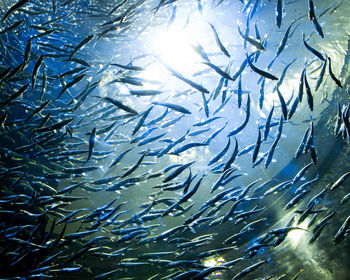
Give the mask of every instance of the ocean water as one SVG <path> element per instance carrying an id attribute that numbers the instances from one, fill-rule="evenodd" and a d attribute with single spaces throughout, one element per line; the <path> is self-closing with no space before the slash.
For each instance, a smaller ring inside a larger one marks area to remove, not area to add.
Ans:
<path id="1" fill-rule="evenodd" d="M 295 279 L 348 279 L 349 246 L 347 218 L 350 214 L 346 196 L 349 192 L 349 114 L 349 3 L 324 1 L 172 1 L 33 1 L 4 1 L 0 3 L 2 21 L 0 39 L 1 58 L 0 149 L 1 179 L 0 218 L 0 279 L 7 279 Z M 302 99 L 292 116 L 283 118 L 284 105 L 289 115 L 300 94 L 300 79 L 305 68 L 305 74 Z M 297 196 L 299 187 L 313 179 L 293 207 L 286 209 L 287 203 Z M 316 240 L 309 242 L 320 222 L 329 215 Z M 289 35 L 281 54 L 275 56 L 287 31 Z M 201 257 L 206 252 L 228 247 L 232 249 Z M 281 27 L 277 26 L 278 6 L 282 2 Z M 312 5 L 319 29 L 309 20 Z M 244 269 L 260 262 L 261 266 L 245 274 Z M 210 163 L 226 146 L 228 150 L 214 163 Z M 324 76 L 319 88 L 314 88 L 324 68 Z M 272 188 L 290 180 L 294 183 L 278 189 Z M 227 190 L 226 194 L 209 204 L 210 199 Z M 199 273 L 213 266 L 213 272 L 203 276 Z M 294 156 L 301 145 L 304 151 L 299 157 Z M 224 241 L 237 233 L 234 243 Z M 311 162 L 300 177 L 294 176 Z M 162 235 L 170 229 L 178 229 L 168 236 Z M 306 82 L 310 85 L 311 96 L 307 94 Z M 344 181 L 334 185 L 343 174 Z M 257 145 L 259 132 L 263 140 Z M 70 191 L 64 189 L 79 183 Z M 335 237 L 341 230 L 345 236 Z M 191 177 L 192 182 L 180 185 Z M 306 141 L 300 145 L 307 130 Z M 240 155 L 250 145 L 250 151 Z M 227 182 L 217 184 L 220 178 Z M 169 175 L 177 169 L 179 174 Z"/>

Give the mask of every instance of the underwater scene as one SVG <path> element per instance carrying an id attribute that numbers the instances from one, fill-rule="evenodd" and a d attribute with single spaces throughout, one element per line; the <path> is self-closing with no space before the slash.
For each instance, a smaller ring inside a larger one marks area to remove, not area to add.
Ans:
<path id="1" fill-rule="evenodd" d="M 0 279 L 146 279 L 160 280 L 229 279 L 350 280 L 350 65 L 350 1 L 299 0 L 1 0 L 0 9 Z"/>

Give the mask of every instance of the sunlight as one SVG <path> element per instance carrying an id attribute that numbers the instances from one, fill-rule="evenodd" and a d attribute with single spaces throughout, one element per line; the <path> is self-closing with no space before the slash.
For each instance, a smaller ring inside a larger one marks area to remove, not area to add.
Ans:
<path id="1" fill-rule="evenodd" d="M 162 60 L 173 68 L 180 72 L 185 74 L 198 68 L 195 64 L 200 61 L 199 55 L 193 50 L 192 45 L 195 43 L 193 39 L 187 31 L 175 26 L 173 26 L 168 29 L 162 30 L 155 32 L 155 37 L 151 46 L 155 53 L 157 53 Z"/>
<path id="2" fill-rule="evenodd" d="M 290 241 L 291 245 L 295 248 L 301 240 L 303 236 L 308 232 L 306 231 L 308 227 L 309 219 L 306 219 L 304 222 L 298 225 L 296 221 L 295 224 L 293 226 L 298 227 L 303 229 L 305 230 L 293 230 L 288 233 L 288 236 L 287 236 Z"/>

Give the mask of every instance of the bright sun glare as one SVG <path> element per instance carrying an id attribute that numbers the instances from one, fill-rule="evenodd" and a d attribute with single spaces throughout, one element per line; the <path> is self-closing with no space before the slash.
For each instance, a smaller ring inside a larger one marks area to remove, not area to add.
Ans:
<path id="1" fill-rule="evenodd" d="M 298 227 L 303 229 L 305 230 L 294 230 L 288 233 L 288 238 L 293 247 L 296 247 L 301 239 L 305 236 L 307 228 L 308 228 L 308 224 L 310 219 L 306 219 L 304 222 L 299 225 L 298 226 L 296 221 L 293 226 Z"/>
<path id="2" fill-rule="evenodd" d="M 163 61 L 164 61 L 176 69 L 180 71 L 184 71 L 188 70 L 188 66 L 192 65 L 199 61 L 199 57 L 198 56 L 193 49 L 191 45 L 193 45 L 193 40 L 186 30 L 182 30 L 174 26 L 166 30 L 159 32 L 155 38 L 153 46 L 154 50 L 156 50 Z"/>

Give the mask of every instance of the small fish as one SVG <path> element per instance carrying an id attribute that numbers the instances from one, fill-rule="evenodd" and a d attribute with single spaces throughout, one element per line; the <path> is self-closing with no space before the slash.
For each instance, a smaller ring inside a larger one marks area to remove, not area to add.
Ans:
<path id="1" fill-rule="evenodd" d="M 147 152 L 143 154 L 137 161 L 134 165 L 129 168 L 126 172 L 121 175 L 121 178 L 123 178 L 132 174 L 141 164 L 144 159 L 147 155 Z"/>
<path id="2" fill-rule="evenodd" d="M 264 46 L 258 41 L 242 33 L 242 30 L 241 32 L 239 25 L 238 27 L 238 31 L 240 36 L 246 41 L 255 47 L 259 50 L 264 51 L 266 50 Z M 248 61 L 249 63 L 249 60 Z"/>
<path id="3" fill-rule="evenodd" d="M 89 140 L 89 149 L 88 156 L 86 162 L 87 162 L 91 159 L 96 139 L 95 140 L 96 136 L 96 128 L 95 126 L 92 130 Z"/>
<path id="4" fill-rule="evenodd" d="M 277 87 L 281 86 L 285 77 L 286 73 L 289 68 L 296 60 L 297 59 L 293 59 L 290 63 L 287 64 L 283 70 L 281 75 L 277 83 L 276 82 L 276 87 Z"/>
<path id="5" fill-rule="evenodd" d="M 201 56 L 205 61 L 210 62 L 210 60 L 207 54 L 202 46 L 198 43 L 195 45 L 191 45 L 195 52 Z"/>
<path id="6" fill-rule="evenodd" d="M 321 60 L 323 61 L 327 61 L 326 60 L 322 54 L 318 51 L 310 46 L 305 40 L 305 35 L 303 32 L 302 39 L 304 44 L 307 49 L 317 57 Z"/>
<path id="7" fill-rule="evenodd" d="M 143 71 L 144 69 L 143 67 L 135 66 L 131 64 L 130 65 L 131 61 L 128 65 L 123 65 L 116 63 L 111 63 L 110 65 L 119 67 L 123 69 L 134 71 Z"/>
<path id="8" fill-rule="evenodd" d="M 163 93 L 162 91 L 158 90 L 130 90 L 130 94 L 136 96 L 153 96 L 158 95 Z"/>
<path id="9" fill-rule="evenodd" d="M 201 85 L 196 83 L 191 80 L 186 78 L 178 72 L 173 69 L 169 66 L 164 63 L 162 64 L 177 78 L 186 83 L 197 90 L 206 94 L 210 93 L 209 92 L 208 90 Z"/>
<path id="10" fill-rule="evenodd" d="M 223 157 L 227 152 L 230 146 L 230 140 L 231 142 L 230 138 L 229 138 L 227 143 L 223 149 L 215 156 L 209 161 L 208 165 L 213 165 L 211 164 L 215 163 Z"/>
<path id="11" fill-rule="evenodd" d="M 152 104 L 157 105 L 163 106 L 176 111 L 186 114 L 191 114 L 191 112 L 189 110 L 182 106 L 176 104 L 168 103 L 156 102 L 152 102 Z"/>
<path id="12" fill-rule="evenodd" d="M 28 0 L 21 0 L 12 6 L 10 8 L 5 14 L 2 19 L 2 22 L 4 22 L 9 15 L 23 6 L 28 2 L 30 1 Z"/>
<path id="13" fill-rule="evenodd" d="M 213 95 L 213 100 L 215 100 L 218 96 L 222 89 L 225 79 L 226 78 L 221 77 L 223 78 L 220 78 L 220 79 L 214 90 Z"/>
<path id="14" fill-rule="evenodd" d="M 337 188 L 341 185 L 342 185 L 345 180 L 349 175 L 350 177 L 350 172 L 348 172 L 344 174 L 340 177 L 331 185 L 330 190 L 333 190 Z"/>
<path id="15" fill-rule="evenodd" d="M 269 114 L 266 119 L 264 130 L 264 136 L 263 140 L 266 141 L 270 131 L 271 125 L 271 120 L 273 115 L 274 109 L 274 103 L 273 105 L 269 113 Z"/>
<path id="16" fill-rule="evenodd" d="M 157 140 L 161 138 L 168 133 L 166 132 L 161 134 L 160 134 L 153 137 L 147 138 L 142 141 L 141 140 L 138 144 L 138 146 L 142 146 L 148 144 Z"/>
<path id="17" fill-rule="evenodd" d="M 296 111 L 297 107 L 299 104 L 300 103 L 299 98 L 297 95 L 293 102 L 289 111 L 288 116 L 288 120 L 290 120 Z"/>
<path id="18" fill-rule="evenodd" d="M 328 62 L 328 71 L 332 79 L 336 84 L 339 88 L 343 88 L 341 82 L 337 79 L 332 71 L 331 66 L 331 58 L 328 56 L 327 56 L 329 64 Z"/>
<path id="19" fill-rule="evenodd" d="M 54 100 L 55 101 L 61 97 L 63 93 L 71 87 L 80 82 L 85 76 L 85 74 L 81 74 L 81 75 L 75 77 L 72 81 L 65 85 L 64 86 L 58 95 Z"/>
<path id="20" fill-rule="evenodd" d="M 140 119 L 134 128 L 132 132 L 132 135 L 135 135 L 143 125 L 145 121 L 153 107 L 152 105 L 151 107 L 146 110 L 142 115 Z"/>
<path id="21" fill-rule="evenodd" d="M 246 53 L 247 59 L 247 61 L 251 69 L 255 72 L 261 76 L 266 78 L 269 79 L 274 80 L 278 80 L 280 79 L 275 76 L 254 66 L 247 54 Z"/>
<path id="22" fill-rule="evenodd" d="M 225 164 L 223 170 L 224 171 L 228 170 L 234 162 L 237 156 L 238 152 L 238 142 L 236 138 L 235 139 L 235 146 L 233 151 L 232 154 L 228 160 Z"/>
<path id="23" fill-rule="evenodd" d="M 206 125 L 218 119 L 220 119 L 223 117 L 214 117 L 207 119 L 201 122 L 194 123 L 192 126 L 198 127 Z"/>
<path id="24" fill-rule="evenodd" d="M 345 220 L 341 226 L 338 230 L 333 239 L 333 243 L 335 244 L 340 242 L 344 237 L 348 231 L 349 230 L 350 222 L 350 216 L 348 216 Z"/>
<path id="25" fill-rule="evenodd" d="M 295 158 L 298 158 L 302 153 L 306 145 L 307 140 L 309 136 L 310 130 L 309 126 L 304 133 L 302 140 L 299 145 L 295 154 Z"/>
<path id="26" fill-rule="evenodd" d="M 317 91 L 322 83 L 325 73 L 327 62 L 327 60 L 325 60 L 323 64 L 323 66 L 319 75 L 317 79 L 315 87 L 315 91 Z"/>
<path id="27" fill-rule="evenodd" d="M 307 97 L 307 100 L 310 111 L 313 111 L 314 104 L 313 101 L 313 97 L 311 91 L 310 85 L 309 85 L 306 74 L 304 76 L 304 81 L 305 89 Z"/>
<path id="28" fill-rule="evenodd" d="M 164 178 L 162 182 L 165 183 L 175 178 L 185 170 L 191 166 L 191 165 L 195 163 L 195 161 L 190 162 L 182 165 L 176 169 L 170 174 L 168 176 Z"/>
<path id="29" fill-rule="evenodd" d="M 292 180 L 292 182 L 291 182 L 293 185 L 297 183 L 304 175 L 308 168 L 309 169 L 313 164 L 313 162 L 312 162 L 308 164 L 301 169 L 295 176 Z"/>
<path id="30" fill-rule="evenodd" d="M 34 132 L 46 132 L 60 129 L 62 128 L 74 120 L 74 118 L 69 118 L 62 121 L 57 122 L 49 126 L 45 127 L 41 127 L 34 129 Z"/>
<path id="31" fill-rule="evenodd" d="M 137 115 L 138 113 L 137 111 L 130 107 L 126 105 L 120 101 L 119 100 L 108 97 L 93 96 L 95 97 L 103 100 L 112 104 L 125 111 L 134 115 Z"/>
<path id="32" fill-rule="evenodd" d="M 282 0 L 277 0 L 276 13 L 276 19 L 275 17 L 276 22 L 276 26 L 279 28 L 281 27 L 282 21 L 283 6 L 283 2 L 285 1 Z"/>
<path id="33" fill-rule="evenodd" d="M 230 75 L 226 73 L 226 72 L 222 70 L 217 66 L 212 63 L 208 62 L 201 62 L 204 64 L 208 66 L 212 69 L 217 73 L 223 77 L 224 79 L 233 80 L 230 76 Z"/>
<path id="34" fill-rule="evenodd" d="M 288 113 L 287 106 L 282 94 L 281 93 L 278 87 L 276 88 L 277 92 L 281 107 L 282 111 L 283 118 L 286 120 L 288 119 Z"/>
<path id="35" fill-rule="evenodd" d="M 22 86 L 18 91 L 9 96 L 9 98 L 1 104 L 0 105 L 0 109 L 4 108 L 6 106 L 21 95 L 28 89 L 29 85 L 30 84 L 25 84 L 27 85 Z"/>
<path id="36" fill-rule="evenodd" d="M 269 262 L 268 260 L 264 260 L 256 263 L 244 269 L 233 277 L 232 280 L 237 280 L 242 278 L 248 274 L 254 271 L 260 267 L 260 266 Z"/>
<path id="37" fill-rule="evenodd" d="M 44 55 L 41 55 L 38 60 L 34 67 L 32 75 L 32 88 L 29 94 L 31 94 L 33 91 L 35 87 L 35 84 L 37 77 L 38 72 L 42 64 L 44 59 Z"/>
<path id="38" fill-rule="evenodd" d="M 189 149 L 193 149 L 191 148 L 197 147 L 208 146 L 208 144 L 206 143 L 193 142 L 191 143 L 185 144 L 185 145 L 174 150 L 173 154 L 178 155 L 183 152 L 187 151 Z"/>
<path id="39" fill-rule="evenodd" d="M 261 111 L 263 107 L 264 98 L 264 94 L 265 82 L 265 78 L 263 78 L 261 84 L 259 94 L 259 107 Z"/>
<path id="40" fill-rule="evenodd" d="M 228 123 L 227 121 L 222 127 L 218 129 L 209 136 L 204 141 L 203 139 L 203 143 L 207 144 L 209 145 L 212 140 L 222 131 L 225 129 Z"/>
<path id="41" fill-rule="evenodd" d="M 243 130 L 248 123 L 249 122 L 250 114 L 250 95 L 248 94 L 247 102 L 246 107 L 246 117 L 243 123 L 239 127 L 228 133 L 228 137 L 232 136 L 238 133 Z"/>
<path id="42" fill-rule="evenodd" d="M 267 154 L 267 155 L 264 166 L 265 168 L 265 169 L 269 166 L 272 161 L 273 155 L 279 141 L 280 137 L 276 137 Z"/>
<path id="43" fill-rule="evenodd" d="M 259 151 L 261 143 L 261 133 L 259 128 L 258 130 L 258 137 L 255 145 L 254 148 L 252 156 L 252 163 L 256 163 L 254 162 L 258 159 L 257 158 Z"/>
<path id="44" fill-rule="evenodd" d="M 91 34 L 87 36 L 76 46 L 74 48 L 70 54 L 67 60 L 66 61 L 67 64 L 75 54 L 87 44 L 93 39 L 94 35 Z"/>
<path id="45" fill-rule="evenodd" d="M 13 24 L 10 26 L 6 28 L 1 31 L 0 30 L 0 34 L 4 34 L 12 30 L 17 28 L 19 26 L 24 23 L 24 20 L 19 20 L 17 21 Z"/>
<path id="46" fill-rule="evenodd" d="M 242 98 L 242 93 L 243 95 L 242 88 L 242 78 L 241 80 L 242 75 L 240 75 L 239 78 L 238 82 L 237 95 L 237 100 L 238 108 L 241 108 Z"/>
<path id="47" fill-rule="evenodd" d="M 206 115 L 207 119 L 209 116 L 209 109 L 208 102 L 205 97 L 204 93 L 200 94 L 202 95 L 203 103 L 204 111 Z"/>
<path id="48" fill-rule="evenodd" d="M 226 49 L 222 43 L 216 30 L 214 26 L 210 23 L 208 23 L 210 26 L 213 32 L 215 39 L 216 43 L 222 52 L 222 53 L 228 57 L 230 57 L 230 55 L 228 51 Z"/>

